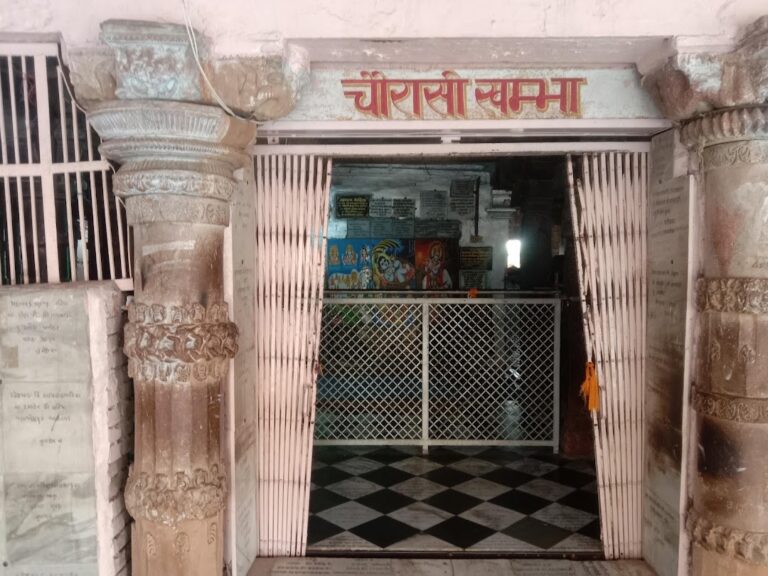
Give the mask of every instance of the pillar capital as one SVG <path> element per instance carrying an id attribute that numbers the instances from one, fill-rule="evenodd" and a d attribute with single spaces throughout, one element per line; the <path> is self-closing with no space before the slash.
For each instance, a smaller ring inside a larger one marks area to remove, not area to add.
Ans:
<path id="1" fill-rule="evenodd" d="M 672 120 L 685 120 L 713 110 L 764 104 L 768 99 L 768 14 L 758 19 L 744 30 L 734 50 L 729 52 L 711 51 L 679 51 L 659 67 L 644 76 L 643 84 L 653 96 L 663 113 Z"/>
<path id="2" fill-rule="evenodd" d="M 243 117 L 259 121 L 276 119 L 289 113 L 298 101 L 301 91 L 309 81 L 309 57 L 304 48 L 291 44 L 284 45 L 282 52 L 263 56 L 224 56 L 216 54 L 206 37 L 184 25 L 130 20 L 109 20 L 102 23 L 101 32 L 102 46 L 70 49 L 68 63 L 78 101 L 89 110 L 100 102 L 116 100 L 160 100 L 217 105 L 217 96 L 231 109 Z M 197 60 L 192 47 L 193 38 L 197 48 Z"/>

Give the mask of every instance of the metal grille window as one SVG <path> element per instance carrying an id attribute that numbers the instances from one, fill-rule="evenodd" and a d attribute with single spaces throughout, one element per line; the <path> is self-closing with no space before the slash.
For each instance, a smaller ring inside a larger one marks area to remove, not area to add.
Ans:
<path id="1" fill-rule="evenodd" d="M 99 139 L 70 95 L 64 80 L 56 44 L 0 44 L 0 235 L 2 242 L 0 253 L 0 276 L 3 285 L 109 279 L 122 280 L 121 284 L 129 289 L 131 285 L 130 239 L 124 208 L 112 194 L 111 167 L 98 153 Z"/>
<path id="2" fill-rule="evenodd" d="M 320 356 L 323 369 L 318 383 L 315 437 L 319 443 L 389 443 L 430 445 L 467 444 L 545 445 L 557 449 L 558 438 L 560 303 L 557 299 L 519 299 L 381 298 L 327 298 L 324 307 Z"/>

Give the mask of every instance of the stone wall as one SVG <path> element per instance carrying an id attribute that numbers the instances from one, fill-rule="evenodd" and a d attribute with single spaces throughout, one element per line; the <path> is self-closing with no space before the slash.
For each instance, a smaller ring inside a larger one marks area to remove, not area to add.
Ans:
<path id="1" fill-rule="evenodd" d="M 681 500 L 684 496 L 685 441 L 684 415 L 687 396 L 686 369 L 687 316 L 690 303 L 689 261 L 690 183 L 688 173 L 688 154 L 673 129 L 653 138 L 652 146 L 650 185 L 648 200 L 648 305 L 646 347 L 647 356 L 645 406 L 646 457 L 644 475 L 643 536 L 643 558 L 662 576 L 676 576 L 680 559 Z"/>
<path id="2" fill-rule="evenodd" d="M 2 421 L 0 441 L 0 561 L 6 576 L 110 576 L 130 573 L 128 519 L 122 497 L 132 439 L 131 391 L 122 350 L 123 294 L 110 282 L 98 283 L 17 287 L 0 289 L 0 397 Z"/>

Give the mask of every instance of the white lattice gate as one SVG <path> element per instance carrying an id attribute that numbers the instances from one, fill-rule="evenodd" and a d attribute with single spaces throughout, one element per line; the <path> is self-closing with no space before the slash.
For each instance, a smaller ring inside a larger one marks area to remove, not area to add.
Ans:
<path id="1" fill-rule="evenodd" d="M 646 275 L 646 257 L 647 153 L 600 153 L 580 156 L 575 163 L 569 156 L 568 164 L 574 232 L 588 358 L 594 362 L 598 378 L 600 395 L 600 410 L 592 412 L 601 514 L 602 539 L 606 558 L 641 558 L 641 543 L 644 447 L 643 426 L 643 390 L 645 379 Z"/>
<path id="2" fill-rule="evenodd" d="M 258 547 L 258 556 L 292 556 L 305 554 L 306 545 L 316 377 L 322 303 L 331 161 L 311 156 L 270 155 L 256 157 L 256 265 L 255 324 L 258 328 L 256 335 L 256 440 Z"/>
<path id="3" fill-rule="evenodd" d="M 430 298 L 327 298 L 324 306 L 320 357 L 323 370 L 318 381 L 316 444 L 418 444 L 423 446 L 459 444 L 552 446 L 557 451 L 558 440 L 560 301 L 556 299 L 483 298 L 472 299 Z"/>

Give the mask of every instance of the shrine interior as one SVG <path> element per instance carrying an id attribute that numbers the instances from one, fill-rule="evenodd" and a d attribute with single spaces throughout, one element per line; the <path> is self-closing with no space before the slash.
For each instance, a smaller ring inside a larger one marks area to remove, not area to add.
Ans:
<path id="1" fill-rule="evenodd" d="M 451 553 L 562 557 L 597 557 L 601 549 L 591 423 L 578 390 L 584 375 L 585 353 L 577 284 L 565 155 L 336 161 L 333 172 L 326 267 L 326 304 L 322 327 L 307 554 L 365 553 L 374 555 Z"/>

